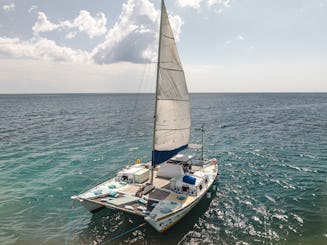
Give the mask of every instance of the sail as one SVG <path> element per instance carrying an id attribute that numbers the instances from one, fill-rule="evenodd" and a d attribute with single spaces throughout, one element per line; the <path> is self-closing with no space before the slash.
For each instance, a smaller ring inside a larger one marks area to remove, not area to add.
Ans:
<path id="1" fill-rule="evenodd" d="M 189 142 L 191 121 L 190 114 L 190 110 L 189 97 L 184 72 L 179 57 L 171 27 L 169 21 L 164 3 L 162 0 L 161 26 L 160 30 L 157 79 L 155 119 L 154 134 L 154 147 L 152 159 L 153 166 L 159 164 L 165 161 L 175 155 L 180 151 L 186 148 Z"/>

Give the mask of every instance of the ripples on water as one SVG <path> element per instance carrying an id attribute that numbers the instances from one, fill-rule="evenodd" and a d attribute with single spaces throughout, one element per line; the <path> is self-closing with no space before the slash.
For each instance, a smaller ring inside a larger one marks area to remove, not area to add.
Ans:
<path id="1" fill-rule="evenodd" d="M 327 94 L 197 94 L 191 96 L 192 106 L 193 126 L 197 127 L 206 121 L 207 128 L 206 153 L 207 157 L 218 157 L 220 162 L 220 178 L 211 200 L 205 198 L 190 214 L 165 234 L 159 234 L 147 225 L 115 241 L 118 244 L 306 244 L 327 244 Z M 112 177 L 121 166 L 132 162 L 136 159 L 149 160 L 151 150 L 153 97 L 149 95 L 0 95 L 0 244 L 98 244 L 102 244 L 117 235 L 142 223 L 143 219 L 110 210 L 104 210 L 92 216 L 78 205 L 72 210 L 69 196 L 80 192 L 99 178 Z M 199 138 L 197 131 L 192 131 L 193 142 Z"/>

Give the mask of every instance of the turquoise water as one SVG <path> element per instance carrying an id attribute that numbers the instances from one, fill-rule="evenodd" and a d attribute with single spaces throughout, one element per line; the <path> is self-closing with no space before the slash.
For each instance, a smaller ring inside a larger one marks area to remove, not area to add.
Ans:
<path id="1" fill-rule="evenodd" d="M 206 152 L 207 157 L 218 157 L 220 165 L 220 178 L 212 199 L 205 198 L 190 214 L 165 234 L 160 234 L 147 225 L 109 244 L 323 244 L 327 244 L 327 94 L 191 94 L 193 126 L 199 128 L 204 121 L 207 127 Z M 77 204 L 72 210 L 71 195 L 81 192 L 102 179 L 113 177 L 118 169 L 140 158 L 145 161 L 150 159 L 152 136 L 153 95 L 114 95 L 110 94 L 90 95 L 0 95 L 0 244 L 108 244 L 108 240 L 121 233 L 142 223 L 142 219 L 111 210 L 105 210 L 92 215 Z M 200 142 L 200 136 L 198 131 L 192 130 L 192 142 Z"/>

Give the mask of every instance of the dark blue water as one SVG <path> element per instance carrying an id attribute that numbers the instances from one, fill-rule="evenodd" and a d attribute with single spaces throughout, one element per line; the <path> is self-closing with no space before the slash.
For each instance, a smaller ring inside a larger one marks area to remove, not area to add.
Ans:
<path id="1" fill-rule="evenodd" d="M 160 234 L 147 225 L 113 242 L 113 244 L 302 244 L 327 244 L 327 94 L 192 94 L 192 106 L 193 128 L 200 127 L 204 121 L 207 127 L 206 142 L 206 156 L 218 158 L 220 163 L 220 178 L 212 199 L 205 199 L 184 219 L 165 234 Z M 93 216 L 77 204 L 73 210 L 70 196 L 80 192 L 101 180 L 113 177 L 118 169 L 138 159 L 149 160 L 152 143 L 153 95 L 114 95 L 110 94 L 90 95 L 0 95 L 0 244 L 108 244 L 108 240 L 129 229 L 143 223 L 142 219 L 106 209 Z M 192 129 L 192 142 L 200 142 L 199 132 Z"/>

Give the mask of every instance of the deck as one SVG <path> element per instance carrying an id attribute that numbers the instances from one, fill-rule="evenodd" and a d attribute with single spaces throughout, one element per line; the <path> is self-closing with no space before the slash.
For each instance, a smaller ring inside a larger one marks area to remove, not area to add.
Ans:
<path id="1" fill-rule="evenodd" d="M 101 195 L 90 197 L 78 197 L 79 200 L 88 202 L 93 203 L 105 208 L 114 209 L 134 214 L 140 216 L 146 216 L 152 211 L 156 204 L 165 199 L 170 200 L 174 195 L 174 201 L 176 199 L 175 194 L 170 191 L 170 183 L 171 179 L 169 178 L 157 177 L 157 171 L 155 168 L 154 175 L 153 184 L 156 188 L 151 191 L 145 195 L 142 194 L 144 191 L 145 186 L 150 182 L 148 180 L 141 184 L 124 184 L 114 183 L 119 186 L 117 193 L 114 197 L 108 193 Z M 191 173 L 201 170 L 201 166 L 192 165 Z"/>

